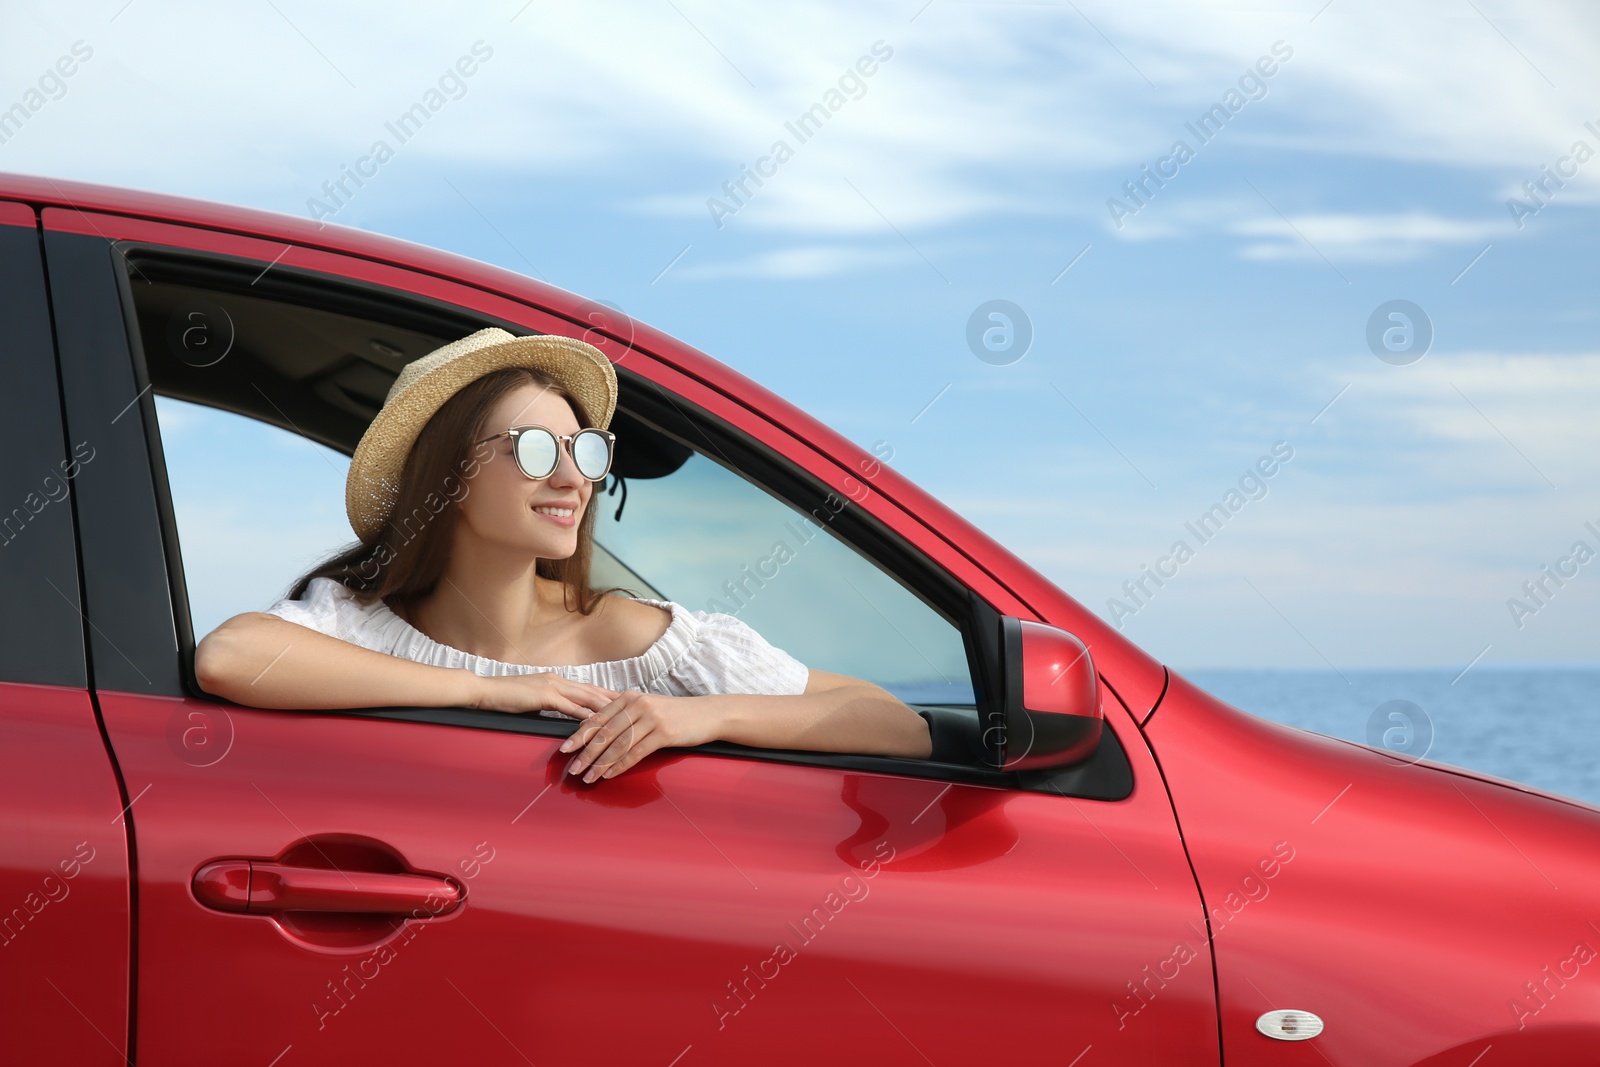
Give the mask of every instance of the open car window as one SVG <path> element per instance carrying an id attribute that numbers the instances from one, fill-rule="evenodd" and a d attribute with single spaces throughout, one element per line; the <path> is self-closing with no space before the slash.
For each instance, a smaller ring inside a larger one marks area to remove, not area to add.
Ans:
<path id="1" fill-rule="evenodd" d="M 194 642 L 230 616 L 271 606 L 309 568 L 355 540 L 342 509 L 348 458 L 401 367 L 432 349 L 489 324 L 527 333 L 527 328 L 402 293 L 279 269 L 261 280 L 259 268 L 234 271 L 219 257 L 138 253 L 139 277 L 128 289 L 157 414 L 153 455 L 161 459 L 177 547 L 168 547 L 176 601 Z M 694 611 L 731 613 L 809 667 L 873 681 L 906 702 L 960 716 L 974 735 L 979 718 L 965 592 L 943 575 L 938 608 L 918 586 L 880 561 L 907 549 L 874 542 L 871 556 L 847 534 L 869 520 L 860 509 L 774 453 L 625 366 L 618 366 L 619 405 L 610 428 L 619 436 L 613 476 L 597 486 L 592 584 L 677 602 Z"/>
<path id="2" fill-rule="evenodd" d="M 155 404 L 184 569 L 189 612 L 196 641 L 235 614 L 263 610 L 284 595 L 299 576 L 355 537 L 344 514 L 344 485 L 350 457 L 291 431 L 247 416 L 157 394 Z"/>
<path id="3" fill-rule="evenodd" d="M 355 538 L 343 506 L 349 456 L 292 430 L 250 416 L 158 393 L 154 400 L 183 565 L 192 632 L 197 640 L 234 615 L 262 610 L 289 593 L 296 579 Z M 647 596 L 660 595 L 597 544 L 591 564 L 591 583 L 600 588 L 619 586 Z"/>
<path id="4" fill-rule="evenodd" d="M 873 681 L 910 704 L 973 705 L 974 695 L 962 633 L 876 565 L 833 536 L 829 528 L 837 510 L 850 505 L 840 496 L 829 497 L 808 512 L 788 505 L 702 454 L 685 450 L 680 467 L 653 476 L 609 479 L 590 501 L 597 512 L 592 582 L 598 587 L 618 586 L 638 595 L 677 601 L 693 610 L 735 614 L 769 641 L 812 667 Z M 238 613 L 262 610 L 287 592 L 295 578 L 354 538 L 342 508 L 349 457 L 289 430 L 246 416 L 158 394 L 155 402 L 185 574 L 190 616 L 196 638 Z"/>

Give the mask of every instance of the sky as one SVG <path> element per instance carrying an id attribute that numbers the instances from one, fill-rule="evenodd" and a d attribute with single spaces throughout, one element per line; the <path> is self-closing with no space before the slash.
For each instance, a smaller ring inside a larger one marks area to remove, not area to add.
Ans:
<path id="1" fill-rule="evenodd" d="M 1600 659 L 1600 356 L 1594 295 L 1600 275 L 1600 9 L 1581 3 L 1456 0 L 1399 5 L 1361 0 L 1182 4 L 903 2 L 717 4 L 690 1 L 330 4 L 272 0 L 222 7 L 164 0 L 51 5 L 6 1 L 0 52 L 0 106 L 29 110 L 0 143 L 0 170 L 119 185 L 321 218 L 454 251 L 605 301 L 711 354 L 881 455 L 1164 662 L 1182 667 L 1358 668 L 1587 663 Z M 283 478 L 261 489 L 305 505 L 309 529 L 342 541 L 342 459 L 284 448 Z M 303 566 L 270 531 L 244 529 L 218 498 L 218 537 L 191 539 L 196 568 L 231 566 L 246 542 L 279 586 Z M 348 198 L 325 190 L 349 168 L 371 174 Z M 396 125 L 418 103 L 427 121 Z"/>

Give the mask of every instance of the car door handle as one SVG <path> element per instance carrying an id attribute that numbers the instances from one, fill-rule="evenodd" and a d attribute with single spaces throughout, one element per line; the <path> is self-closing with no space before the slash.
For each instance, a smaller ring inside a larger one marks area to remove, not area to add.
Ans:
<path id="1" fill-rule="evenodd" d="M 461 887 L 448 879 L 429 875 L 346 871 L 243 860 L 224 860 L 206 864 L 196 872 L 192 885 L 198 901 L 217 910 L 260 914 L 293 911 L 348 913 L 423 913 L 430 918 L 458 908 L 464 896 Z"/>

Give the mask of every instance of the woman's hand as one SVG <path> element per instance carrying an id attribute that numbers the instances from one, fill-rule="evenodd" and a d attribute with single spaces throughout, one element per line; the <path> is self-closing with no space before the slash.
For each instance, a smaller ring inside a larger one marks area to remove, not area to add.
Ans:
<path id="1" fill-rule="evenodd" d="M 572 681 L 555 671 L 540 671 L 527 674 L 485 677 L 475 675 L 475 696 L 470 706 L 483 710 L 513 713 L 553 710 L 578 719 L 585 719 L 614 702 L 622 694 L 604 687 Z"/>
<path id="2" fill-rule="evenodd" d="M 559 748 L 563 752 L 577 751 L 567 768 L 569 774 L 582 775 L 585 783 L 618 775 L 660 747 L 692 746 L 718 739 L 720 727 L 719 717 L 705 698 L 651 694 L 629 689 L 588 717 Z"/>

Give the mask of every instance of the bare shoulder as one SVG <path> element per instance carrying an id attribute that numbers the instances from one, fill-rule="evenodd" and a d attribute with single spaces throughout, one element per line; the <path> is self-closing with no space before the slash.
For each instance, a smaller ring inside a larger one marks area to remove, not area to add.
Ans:
<path id="1" fill-rule="evenodd" d="M 606 595 L 586 626 L 585 645 L 595 663 L 637 657 L 654 645 L 672 624 L 672 614 L 668 609 L 627 597 Z"/>

